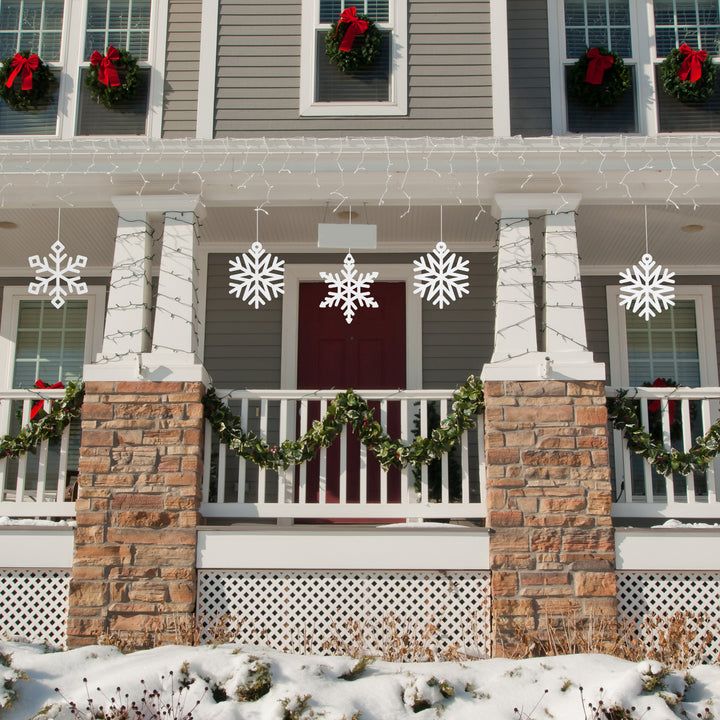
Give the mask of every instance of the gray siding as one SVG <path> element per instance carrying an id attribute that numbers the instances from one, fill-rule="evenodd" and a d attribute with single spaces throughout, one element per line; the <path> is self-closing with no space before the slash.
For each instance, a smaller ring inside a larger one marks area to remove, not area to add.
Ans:
<path id="1" fill-rule="evenodd" d="M 492 135 L 489 2 L 477 0 L 448 0 L 441 5 L 423 0 L 409 0 L 409 54 L 408 77 L 409 108 L 407 117 L 333 118 L 299 118 L 300 32 L 301 0 L 245 0 L 221 0 L 218 43 L 218 68 L 215 131 L 217 137 L 236 136 L 305 134 L 320 132 L 326 135 Z"/>
<path id="2" fill-rule="evenodd" d="M 208 262 L 208 281 L 206 315 L 205 366 L 218 388 L 278 388 L 280 384 L 280 365 L 282 330 L 282 299 L 277 299 L 255 310 L 228 293 L 228 263 L 236 254 L 210 254 Z M 482 365 L 490 359 L 493 339 L 495 274 L 494 255 L 485 253 L 464 256 L 470 260 L 471 276 L 470 295 L 441 310 L 423 301 L 422 325 L 423 339 L 423 386 L 429 388 L 452 388 L 461 383 L 472 373 L 479 374 Z M 337 265 L 341 254 L 285 255 L 283 259 L 290 264 L 311 263 L 320 267 Z M 418 255 L 370 253 L 362 256 L 362 262 L 381 268 L 383 263 L 411 263 Z"/>
<path id="3" fill-rule="evenodd" d="M 508 23 L 511 131 L 513 135 L 534 136 L 551 135 L 551 112 L 548 43 L 547 3 L 530 0 L 508 0 Z"/>
<path id="4" fill-rule="evenodd" d="M 201 0 L 170 0 L 169 5 L 164 101 L 162 129 L 163 137 L 191 137 L 196 135 L 196 119 L 198 99 L 198 90 L 201 18 Z"/>

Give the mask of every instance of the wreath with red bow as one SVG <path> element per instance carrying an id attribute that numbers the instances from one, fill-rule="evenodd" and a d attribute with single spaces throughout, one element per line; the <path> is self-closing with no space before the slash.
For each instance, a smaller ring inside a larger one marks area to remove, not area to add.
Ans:
<path id="1" fill-rule="evenodd" d="M 665 92 L 682 102 L 691 103 L 698 103 L 707 102 L 712 95 L 715 87 L 716 67 L 705 50 L 698 51 L 692 50 L 688 45 L 684 44 L 671 51 L 659 67 L 661 80 Z"/>
<path id="2" fill-rule="evenodd" d="M 25 50 L 3 60 L 0 72 L 0 96 L 10 109 L 23 112 L 31 112 L 36 111 L 48 104 L 50 94 L 55 78 L 50 68 L 35 54 Z"/>
<path id="3" fill-rule="evenodd" d="M 595 47 L 586 51 L 568 70 L 568 88 L 570 95 L 583 104 L 598 108 L 610 106 L 617 103 L 631 86 L 630 72 L 623 60 L 617 53 L 608 51 L 601 47 Z"/>
<path id="4" fill-rule="evenodd" d="M 97 51 L 93 52 L 90 59 L 90 65 L 87 69 L 84 82 L 93 99 L 109 108 L 113 107 L 122 102 L 130 99 L 135 95 L 140 83 L 137 61 L 127 50 L 119 50 L 112 46 L 108 46 L 105 56 Z"/>
<path id="5" fill-rule="evenodd" d="M 356 7 L 348 7 L 342 13 L 337 22 L 333 24 L 325 39 L 327 58 L 342 72 L 351 71 L 370 65 L 377 59 L 381 51 L 382 35 L 371 18 L 366 15 L 356 15 Z"/>

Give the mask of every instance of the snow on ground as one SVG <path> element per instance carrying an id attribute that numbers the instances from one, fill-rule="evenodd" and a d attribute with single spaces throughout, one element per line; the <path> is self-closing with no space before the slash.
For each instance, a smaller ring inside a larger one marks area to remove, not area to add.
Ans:
<path id="1" fill-rule="evenodd" d="M 171 646 L 124 655 L 112 646 L 96 646 L 64 652 L 47 652 L 43 646 L 0 641 L 0 716 L 2 720 L 71 719 L 68 701 L 76 701 L 80 712 L 73 717 L 88 720 L 94 716 L 87 710 L 88 692 L 96 711 L 102 704 L 108 717 L 117 720 L 122 716 L 107 712 L 115 705 L 139 703 L 157 689 L 160 694 L 145 700 L 150 705 L 169 705 L 164 714 L 138 716 L 182 720 L 192 710 L 193 720 L 353 720 L 379 720 L 444 718 L 451 720 L 601 720 L 627 718 L 654 720 L 720 717 L 720 666 L 698 666 L 685 673 L 666 671 L 660 663 L 646 661 L 638 664 L 603 655 L 581 655 L 515 660 L 501 659 L 436 663 L 393 663 L 374 661 L 361 668 L 353 658 L 289 655 L 259 647 L 233 645 L 195 647 Z M 623 706 L 629 713 L 604 715 L 597 707 Z M 3 666 L 3 657 L 8 659 L 11 667 Z"/>

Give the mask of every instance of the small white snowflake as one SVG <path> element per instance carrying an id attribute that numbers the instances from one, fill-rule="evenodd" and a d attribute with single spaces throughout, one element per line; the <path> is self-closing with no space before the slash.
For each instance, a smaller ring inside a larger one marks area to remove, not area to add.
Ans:
<path id="1" fill-rule="evenodd" d="M 674 272 L 670 272 L 659 265 L 653 268 L 656 264 L 651 255 L 647 253 L 642 256 L 639 266 L 633 265 L 632 271 L 628 267 L 625 272 L 620 272 L 621 279 L 619 283 L 626 285 L 620 295 L 620 305 L 625 307 L 647 320 L 663 310 L 674 304 Z"/>
<path id="2" fill-rule="evenodd" d="M 368 288 L 378 276 L 378 272 L 360 273 L 355 269 L 355 260 L 349 252 L 344 259 L 344 268 L 342 275 L 320 272 L 319 274 L 330 287 L 330 292 L 321 303 L 320 308 L 334 307 L 341 306 L 348 324 L 352 323 L 355 312 L 359 307 L 366 307 L 377 308 L 378 304 L 370 294 Z"/>
<path id="3" fill-rule="evenodd" d="M 255 241 L 247 253 L 243 253 L 242 258 L 238 256 L 229 262 L 230 282 L 229 294 L 235 294 L 236 298 L 240 298 L 240 294 L 243 293 L 242 300 L 246 301 L 256 309 L 262 304 L 284 293 L 284 261 L 280 260 L 263 249 L 262 243 Z"/>
<path id="4" fill-rule="evenodd" d="M 469 294 L 468 285 L 468 275 L 469 261 L 465 260 L 460 256 L 450 252 L 443 241 L 439 241 L 432 253 L 428 253 L 419 260 L 414 261 L 416 278 L 414 285 L 414 294 L 419 294 L 424 298 L 427 290 L 427 300 L 431 301 L 441 309 L 446 305 L 465 294 Z"/>
<path id="5" fill-rule="evenodd" d="M 51 247 L 50 262 L 47 255 L 41 259 L 39 255 L 32 256 L 28 259 L 30 267 L 35 270 L 35 282 L 31 282 L 28 287 L 28 292 L 36 296 L 41 292 L 52 297 L 52 304 L 57 310 L 65 304 L 65 296 L 74 291 L 79 295 L 86 294 L 88 290 L 87 284 L 79 281 L 80 268 L 86 267 L 87 257 L 79 255 L 74 259 L 70 258 L 64 251 L 66 246 L 58 239 Z M 63 283 L 67 283 L 67 290 L 63 287 Z M 67 258 L 67 262 L 63 268 L 63 263 Z M 41 277 L 47 272 L 48 277 Z"/>

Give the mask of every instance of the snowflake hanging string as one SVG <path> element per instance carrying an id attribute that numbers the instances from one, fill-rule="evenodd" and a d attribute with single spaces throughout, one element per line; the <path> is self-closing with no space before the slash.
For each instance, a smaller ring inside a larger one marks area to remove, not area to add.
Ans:
<path id="1" fill-rule="evenodd" d="M 416 278 L 414 285 L 414 294 L 419 294 L 428 301 L 431 301 L 441 309 L 463 295 L 469 294 L 468 285 L 468 275 L 469 261 L 449 251 L 446 244 L 441 240 L 436 245 L 433 251 L 414 261 Z"/>
<path id="2" fill-rule="evenodd" d="M 39 255 L 30 256 L 28 260 L 30 267 L 35 270 L 35 281 L 29 284 L 28 289 L 29 294 L 37 295 L 41 292 L 52 297 L 52 304 L 57 310 L 65 304 L 65 296 L 74 291 L 78 295 L 86 294 L 88 290 L 87 284 L 79 279 L 80 269 L 86 267 L 88 257 L 77 255 L 74 259 L 69 257 L 62 242 L 58 239 L 51 247 L 52 253 L 41 260 Z M 67 291 L 63 286 L 64 282 L 67 286 Z M 67 263 L 62 266 L 67 258 Z M 47 273 L 47 277 L 42 276 Z"/>
<path id="3" fill-rule="evenodd" d="M 344 260 L 344 267 L 342 275 L 322 272 L 319 273 L 329 287 L 330 292 L 320 304 L 319 308 L 336 307 L 341 306 L 348 324 L 352 323 L 356 310 L 361 307 L 377 308 L 378 304 L 370 294 L 369 287 L 378 276 L 378 272 L 364 273 L 358 273 L 353 256 L 348 252 Z"/>
<path id="4" fill-rule="evenodd" d="M 632 271 L 628 267 L 625 272 L 620 271 L 622 289 L 619 306 L 623 306 L 647 320 L 663 310 L 674 304 L 674 272 L 670 272 L 655 262 L 650 254 L 646 253 L 642 257 L 639 263 L 640 267 L 633 265 Z"/>
<path id="5" fill-rule="evenodd" d="M 242 257 L 236 256 L 235 260 L 230 260 L 229 267 L 230 276 L 229 293 L 237 298 L 243 293 L 242 300 L 247 302 L 256 309 L 260 306 L 284 293 L 284 261 L 265 251 L 260 241 L 255 241 L 247 253 L 243 253 Z"/>

